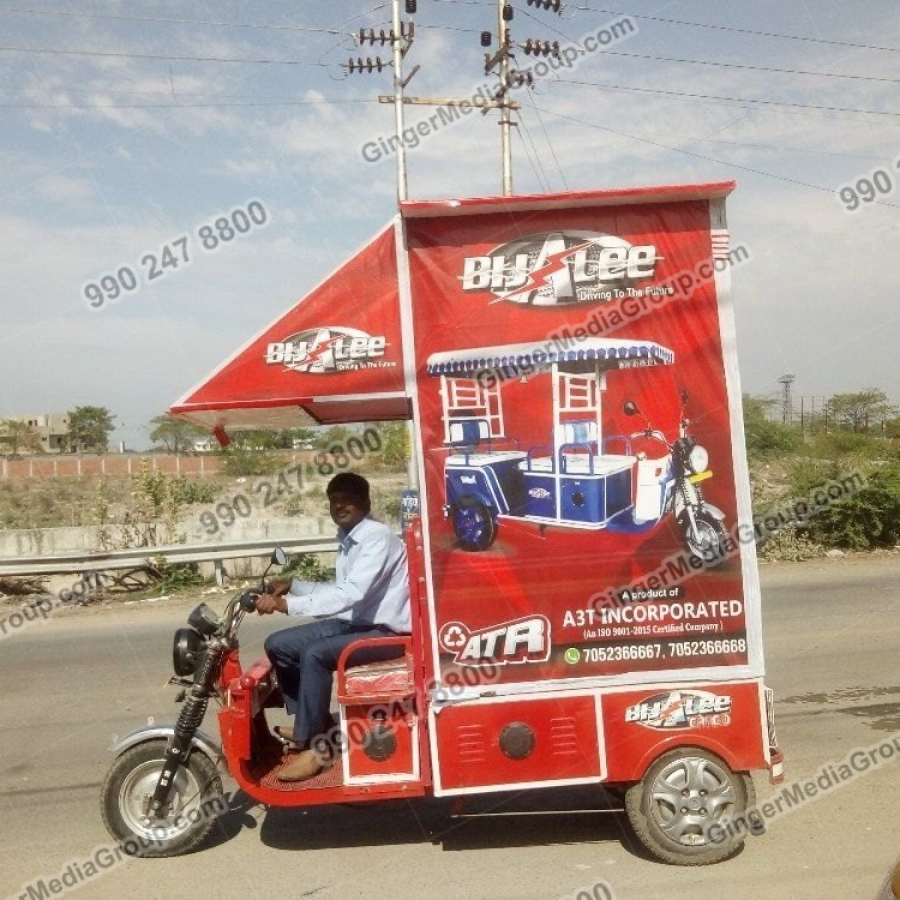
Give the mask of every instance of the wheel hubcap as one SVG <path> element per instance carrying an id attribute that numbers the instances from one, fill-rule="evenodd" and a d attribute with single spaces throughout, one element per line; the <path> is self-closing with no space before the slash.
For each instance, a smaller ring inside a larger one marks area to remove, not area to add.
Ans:
<path id="1" fill-rule="evenodd" d="M 151 760 L 133 770 L 123 782 L 119 795 L 119 808 L 124 823 L 133 834 L 161 841 L 169 840 L 187 831 L 200 811 L 202 801 L 200 789 L 196 779 L 190 771 L 181 766 L 176 774 L 170 799 L 171 809 L 165 818 L 152 819 L 149 815 L 149 806 L 163 766 L 163 760 Z"/>
<path id="2" fill-rule="evenodd" d="M 474 543 L 480 539 L 485 529 L 485 522 L 483 517 L 479 510 L 471 508 L 463 509 L 458 513 L 457 520 L 460 534 L 466 541 Z"/>
<path id="3" fill-rule="evenodd" d="M 651 787 L 651 815 L 665 834 L 676 843 L 687 846 L 701 846 L 708 843 L 707 830 L 712 822 L 719 822 L 730 816 L 736 802 L 735 788 L 732 776 L 717 763 L 698 757 L 686 757 L 672 762 L 657 775 Z"/>

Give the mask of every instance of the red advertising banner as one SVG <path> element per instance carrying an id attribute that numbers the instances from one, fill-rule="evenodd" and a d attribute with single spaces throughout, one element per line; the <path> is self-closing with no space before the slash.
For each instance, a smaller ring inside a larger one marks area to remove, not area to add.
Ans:
<path id="1" fill-rule="evenodd" d="M 419 204 L 404 210 L 415 341 L 417 390 L 436 654 L 442 675 L 465 668 L 506 683 L 742 667 L 744 675 L 758 662 L 751 623 L 756 615 L 755 556 L 737 542 L 738 490 L 746 491 L 746 473 L 734 465 L 741 420 L 730 413 L 726 358 L 735 352 L 721 296 L 727 287 L 728 234 L 713 223 L 732 184 L 708 186 L 688 198 L 675 194 L 615 201 L 599 195 L 568 204 L 559 196 L 516 205 L 473 201 L 464 209 Z"/>
<path id="2" fill-rule="evenodd" d="M 210 427 L 288 427 L 304 422 L 350 422 L 407 417 L 399 307 L 395 229 L 392 223 L 306 296 L 173 406 L 172 412 Z"/>

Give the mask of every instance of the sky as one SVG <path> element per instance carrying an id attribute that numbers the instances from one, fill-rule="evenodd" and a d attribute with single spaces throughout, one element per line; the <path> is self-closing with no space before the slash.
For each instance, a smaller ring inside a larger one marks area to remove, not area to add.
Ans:
<path id="1" fill-rule="evenodd" d="M 354 33 L 390 24 L 390 4 L 350 0 L 239 3 L 0 0 L 0 416 L 65 411 L 79 405 L 107 406 L 117 417 L 113 441 L 137 449 L 148 447 L 148 423 L 375 234 L 397 208 L 395 158 L 371 150 L 393 134 L 393 108 L 376 101 L 391 89 L 391 71 L 359 74 L 342 67 L 352 56 L 390 56 L 389 48 L 355 46 Z M 900 333 L 900 167 L 900 8 L 885 0 L 716 3 L 705 0 L 670 2 L 573 0 L 556 13 L 513 0 L 512 40 L 540 39 L 574 44 L 628 13 L 635 27 L 628 37 L 514 93 L 523 106 L 513 137 L 513 188 L 520 193 L 738 180 L 727 206 L 732 242 L 747 245 L 753 257 L 733 274 L 742 389 L 754 395 L 774 395 L 783 372 L 795 373 L 795 394 L 820 397 L 878 385 L 900 404 L 896 359 Z M 495 0 L 417 0 L 416 36 L 404 65 L 420 65 L 407 93 L 468 97 L 485 82 L 479 32 L 497 29 Z M 493 195 L 501 193 L 498 117 L 475 114 L 437 132 L 408 153 L 411 198 Z M 197 230 L 253 200 L 259 225 L 203 254 Z M 93 310 L 84 287 L 125 266 L 137 274 L 137 288 Z M 150 284 L 148 254 L 161 258 L 166 245 L 176 259 Z M 177 237 L 191 234 L 191 265 L 178 260 Z M 409 125 L 434 113 L 418 107 L 407 112 Z M 875 202 L 863 200 L 876 170 Z M 519 52 L 520 68 L 535 61 Z"/>

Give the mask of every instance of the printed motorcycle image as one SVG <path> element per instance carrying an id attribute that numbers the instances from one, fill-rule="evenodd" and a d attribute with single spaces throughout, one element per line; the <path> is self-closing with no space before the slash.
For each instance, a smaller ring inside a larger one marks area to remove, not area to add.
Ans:
<path id="1" fill-rule="evenodd" d="M 631 439 L 642 438 L 658 441 L 669 450 L 668 460 L 669 466 L 665 483 L 664 512 L 673 511 L 687 549 L 708 564 L 718 564 L 725 559 L 725 545 L 724 512 L 705 501 L 700 483 L 713 476 L 708 467 L 708 452 L 689 435 L 687 429 L 689 422 L 684 416 L 683 405 L 678 439 L 670 444 L 662 432 L 653 428 L 645 421 L 645 430 L 631 434 Z M 635 403 L 629 400 L 624 405 L 625 415 L 642 415 Z M 682 403 L 687 402 L 687 392 L 682 390 Z"/>
<path id="2" fill-rule="evenodd" d="M 444 465 L 446 496 L 445 515 L 451 519 L 460 548 L 469 551 L 484 551 L 495 541 L 501 519 L 524 519 L 540 525 L 631 533 L 653 529 L 670 513 L 674 515 L 688 550 L 711 566 L 724 560 L 724 513 L 704 500 L 699 483 L 711 477 L 706 450 L 689 436 L 683 411 L 677 440 L 671 443 L 648 423 L 640 433 L 603 435 L 601 400 L 610 373 L 675 363 L 672 350 L 648 341 L 589 338 L 568 349 L 543 342 L 435 353 L 427 361 L 427 372 L 440 378 L 445 447 L 449 452 Z M 539 384 L 547 382 L 538 376 L 550 376 L 553 443 L 524 449 L 506 433 L 501 393 L 510 380 Z M 638 439 L 662 444 L 667 453 L 654 459 L 633 447 Z M 625 415 L 641 415 L 635 403 L 626 401 Z"/>

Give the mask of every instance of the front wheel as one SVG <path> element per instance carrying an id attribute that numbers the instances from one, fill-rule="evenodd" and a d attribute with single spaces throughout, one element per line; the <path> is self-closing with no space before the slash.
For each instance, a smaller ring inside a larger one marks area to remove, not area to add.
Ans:
<path id="1" fill-rule="evenodd" d="M 129 855 L 144 857 L 167 857 L 186 853 L 193 849 L 206 837 L 218 817 L 227 807 L 220 778 L 214 763 L 202 751 L 192 750 L 187 764 L 179 767 L 175 775 L 170 812 L 165 818 L 150 819 L 147 811 L 165 760 L 166 740 L 157 739 L 142 743 L 124 752 L 116 759 L 103 784 L 101 795 L 101 809 L 103 820 L 109 832 Z"/>
<path id="2" fill-rule="evenodd" d="M 642 780 L 627 790 L 625 800 L 627 815 L 637 838 L 651 854 L 662 861 L 678 865 L 706 865 L 726 859 L 739 849 L 748 830 L 748 809 L 755 807 L 755 793 L 752 780 L 746 773 L 734 773 L 723 760 L 699 748 L 681 748 L 663 755 L 650 767 Z"/>
<path id="3" fill-rule="evenodd" d="M 497 523 L 490 510 L 482 502 L 472 495 L 464 495 L 452 508 L 452 516 L 455 533 L 463 549 L 469 551 L 479 551 L 484 550 L 491 546 L 496 536 L 497 530 Z"/>
<path id="4" fill-rule="evenodd" d="M 726 534 L 721 521 L 702 509 L 694 513 L 694 520 L 696 527 L 696 534 L 691 525 L 691 521 L 686 511 L 682 515 L 679 524 L 686 547 L 691 554 L 701 560 L 708 567 L 714 567 L 724 562 L 726 555 Z"/>

